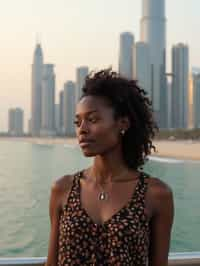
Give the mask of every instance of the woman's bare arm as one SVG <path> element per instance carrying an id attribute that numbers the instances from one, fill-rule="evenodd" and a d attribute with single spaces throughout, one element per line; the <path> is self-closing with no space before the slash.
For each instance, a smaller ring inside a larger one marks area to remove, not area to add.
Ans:
<path id="1" fill-rule="evenodd" d="M 69 190 L 71 179 L 68 175 L 59 179 L 53 184 L 51 188 L 51 192 L 49 204 L 50 227 L 50 233 L 48 249 L 48 253 L 47 260 L 45 266 L 57 266 L 58 252 L 58 246 L 59 228 L 59 224 L 60 212 L 62 208 L 63 204 L 63 196 L 66 196 L 67 199 L 67 193 Z"/>
<path id="2" fill-rule="evenodd" d="M 168 266 L 168 256 L 170 244 L 171 231 L 173 222 L 174 214 L 174 210 L 173 195 L 172 191 L 169 186 L 168 186 L 163 182 L 155 178 L 155 183 L 151 190 L 152 190 L 152 201 L 154 208 L 153 216 L 150 223 L 151 229 L 150 245 L 149 260 L 149 266 Z"/>

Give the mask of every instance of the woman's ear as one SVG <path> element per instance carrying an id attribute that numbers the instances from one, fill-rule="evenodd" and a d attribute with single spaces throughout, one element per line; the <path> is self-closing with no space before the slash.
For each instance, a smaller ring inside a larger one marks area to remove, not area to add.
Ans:
<path id="1" fill-rule="evenodd" d="M 130 121 L 128 117 L 127 116 L 119 118 L 119 128 L 120 130 L 124 130 L 127 131 L 129 129 L 130 125 Z"/>

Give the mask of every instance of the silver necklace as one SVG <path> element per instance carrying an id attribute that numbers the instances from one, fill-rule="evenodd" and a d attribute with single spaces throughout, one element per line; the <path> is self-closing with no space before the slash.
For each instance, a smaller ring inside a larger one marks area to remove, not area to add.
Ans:
<path id="1" fill-rule="evenodd" d="M 98 184 L 101 190 L 101 192 L 99 192 L 98 196 L 98 200 L 101 201 L 107 201 L 109 197 L 108 191 L 107 193 L 100 184 Z M 111 184 L 110 192 L 113 185 L 113 181 Z"/>
<path id="2" fill-rule="evenodd" d="M 100 188 L 100 192 L 98 194 L 98 200 L 101 201 L 107 201 L 109 199 L 109 195 L 108 191 L 104 191 L 106 190 L 99 184 L 101 183 L 97 183 L 96 181 L 96 183 Z M 125 171 L 121 174 L 116 177 L 118 177 L 122 176 L 129 171 L 127 170 Z M 113 186 L 113 182 L 112 180 L 111 185 L 110 192 L 111 190 L 111 189 Z M 96 180 L 98 179 L 96 178 L 95 178 Z"/>

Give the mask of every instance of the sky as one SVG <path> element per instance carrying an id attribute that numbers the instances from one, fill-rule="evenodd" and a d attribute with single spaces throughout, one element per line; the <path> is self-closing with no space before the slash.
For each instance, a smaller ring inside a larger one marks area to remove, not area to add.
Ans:
<path id="1" fill-rule="evenodd" d="M 89 66 L 90 70 L 108 67 L 112 65 L 114 70 L 118 70 L 119 35 L 124 31 L 129 31 L 133 33 L 136 41 L 140 41 L 140 22 L 142 11 L 142 0 L 60 0 L 0 0 L 0 131 L 6 131 L 8 122 L 7 114 L 9 108 L 20 107 L 25 111 L 25 129 L 27 129 L 27 121 L 30 117 L 31 87 L 31 66 L 33 59 L 33 54 L 37 38 L 41 43 L 44 56 L 44 63 L 55 63 L 56 85 L 56 101 L 58 101 L 58 95 L 64 84 L 67 80 L 75 80 L 75 75 L 76 67 L 83 65 Z M 199 14 L 200 6 L 200 0 L 166 0 L 167 36 L 167 68 L 170 72 L 170 65 L 171 49 L 172 45 L 181 42 L 188 44 L 190 51 L 190 67 L 195 66 L 200 68 L 200 38 L 199 34 L 200 24 Z"/>

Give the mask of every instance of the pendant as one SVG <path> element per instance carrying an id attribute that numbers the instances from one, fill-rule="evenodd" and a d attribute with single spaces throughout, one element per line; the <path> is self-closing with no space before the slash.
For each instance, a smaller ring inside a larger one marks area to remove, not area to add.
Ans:
<path id="1" fill-rule="evenodd" d="M 99 193 L 98 198 L 100 201 L 104 201 L 108 199 L 108 193 L 104 191 L 103 191 Z"/>

